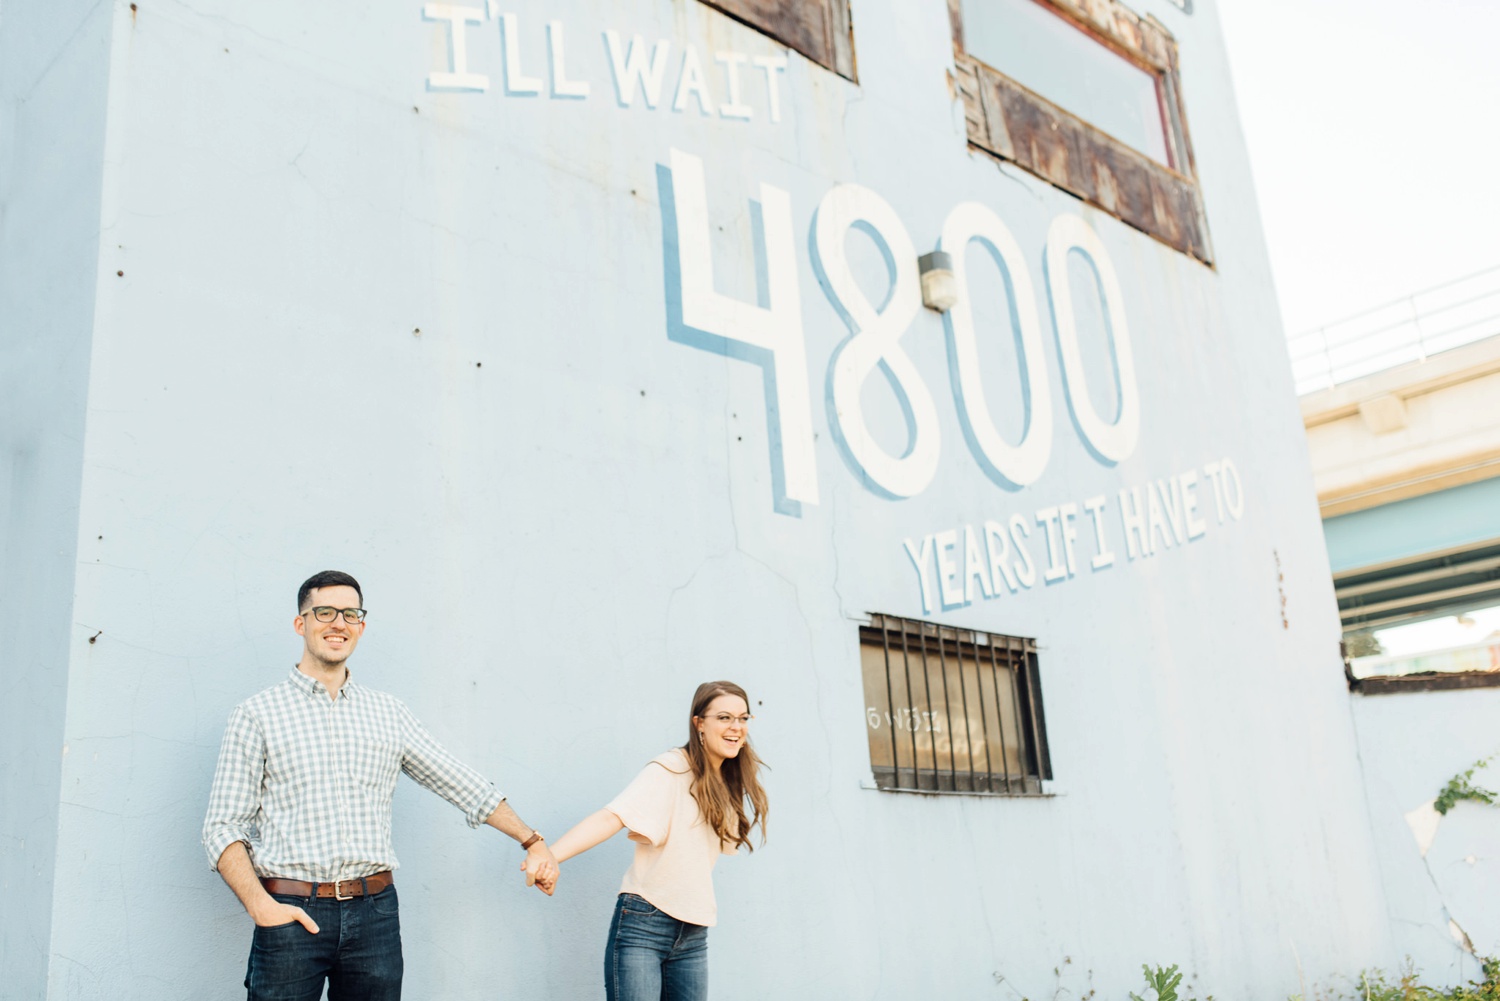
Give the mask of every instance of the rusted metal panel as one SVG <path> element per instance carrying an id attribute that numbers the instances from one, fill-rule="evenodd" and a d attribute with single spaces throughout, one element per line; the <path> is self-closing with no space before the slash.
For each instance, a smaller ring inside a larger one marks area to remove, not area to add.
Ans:
<path id="1" fill-rule="evenodd" d="M 1500 687 L 1500 672 L 1456 672 L 1452 673 L 1430 673 L 1402 676 L 1375 677 L 1361 679 L 1347 678 L 1351 692 L 1367 695 L 1459 690 Z"/>
<path id="2" fill-rule="evenodd" d="M 1171 166 L 1182 173 L 1193 176 L 1193 158 L 1180 101 L 1179 59 L 1175 40 L 1163 25 L 1150 15 L 1142 17 L 1114 0 L 1037 0 L 1052 8 L 1106 45 L 1158 76 L 1163 115 L 1167 128 L 1172 159 Z"/>
<path id="3" fill-rule="evenodd" d="M 1042 0 L 1048 5 L 1135 59 L 1163 72 L 1174 69 L 1177 65 L 1175 42 L 1162 24 L 1150 16 L 1142 17 L 1114 0 Z"/>
<path id="4" fill-rule="evenodd" d="M 1196 163 L 1185 116 L 1182 111 L 1180 74 L 1175 68 L 1160 77 L 1159 92 L 1162 110 L 1168 133 L 1169 146 L 1173 159 L 1172 166 L 1180 173 L 1190 177 L 1196 177 Z"/>
<path id="5" fill-rule="evenodd" d="M 985 127 L 976 127 L 971 116 L 969 139 L 975 146 L 1013 162 L 1053 184 L 1089 202 L 1164 243 L 1209 265 L 1213 261 L 1197 184 L 1109 136 L 986 65 L 961 54 L 956 54 L 960 81 L 971 75 L 977 84 Z"/>
<path id="6" fill-rule="evenodd" d="M 993 140 L 989 129 L 980 89 L 979 81 L 974 64 L 960 59 L 955 61 L 955 72 L 954 83 L 957 94 L 963 103 L 968 135 L 971 140 L 986 148 L 991 148 Z"/>
<path id="7" fill-rule="evenodd" d="M 852 81 L 857 80 L 848 0 L 805 0 L 798 2 L 783 0 L 702 0 L 707 4 L 767 34 L 810 59 Z"/>
<path id="8" fill-rule="evenodd" d="M 973 129 L 972 124 L 968 134 L 970 141 L 1002 157 L 1015 160 L 1015 151 L 1002 106 L 989 87 L 985 86 L 979 68 L 983 65 L 965 58 L 962 53 L 955 52 L 955 63 L 964 69 L 960 72 L 972 80 L 974 89 L 978 99 L 980 129 Z"/>
<path id="9" fill-rule="evenodd" d="M 971 57 L 964 51 L 963 0 L 949 0 L 958 93 L 963 98 L 969 141 L 981 149 L 1015 163 L 1198 260 L 1212 264 L 1212 254 L 1186 121 L 1181 108 L 1176 41 L 1158 20 L 1138 15 L 1115 0 L 1039 0 L 1085 31 L 1157 75 L 1172 168 L 1160 164 Z"/>
<path id="10" fill-rule="evenodd" d="M 948 5 L 953 43 L 957 51 L 963 51 L 966 47 L 964 31 L 963 4 L 964 0 L 948 0 Z"/>

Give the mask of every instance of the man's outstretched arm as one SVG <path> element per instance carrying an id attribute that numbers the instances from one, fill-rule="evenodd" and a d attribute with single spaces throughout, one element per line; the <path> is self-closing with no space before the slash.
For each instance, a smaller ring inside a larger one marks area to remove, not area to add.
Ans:
<path id="1" fill-rule="evenodd" d="M 557 863 L 551 850 L 543 839 L 538 838 L 527 850 L 527 855 L 520 868 L 526 873 L 526 886 L 539 885 L 550 896 L 553 892 L 559 872 Z M 506 801 L 502 800 L 486 820 L 486 824 L 522 843 L 531 838 L 534 832 L 533 828 L 525 824 Z"/>
<path id="2" fill-rule="evenodd" d="M 488 825 L 523 844 L 532 837 L 533 829 L 524 823 L 495 788 L 476 771 L 461 762 L 438 743 L 405 706 L 398 704 L 402 719 L 405 747 L 401 768 L 417 782 L 463 810 L 471 826 Z M 528 848 L 526 858 L 521 867 L 526 873 L 526 885 L 540 884 L 550 896 L 555 884 L 558 868 L 549 848 L 539 839 Z"/>

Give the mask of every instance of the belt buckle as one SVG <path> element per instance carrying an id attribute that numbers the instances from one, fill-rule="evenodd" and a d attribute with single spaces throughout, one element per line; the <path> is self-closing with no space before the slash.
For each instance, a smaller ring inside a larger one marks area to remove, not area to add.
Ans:
<path id="1" fill-rule="evenodd" d="M 346 895 L 342 895 L 341 890 L 341 883 L 346 880 L 334 880 L 334 886 L 335 892 L 334 896 L 335 900 L 343 901 L 344 900 L 354 899 L 357 895 L 353 894 Z M 348 880 L 354 882 L 358 880 Z"/>

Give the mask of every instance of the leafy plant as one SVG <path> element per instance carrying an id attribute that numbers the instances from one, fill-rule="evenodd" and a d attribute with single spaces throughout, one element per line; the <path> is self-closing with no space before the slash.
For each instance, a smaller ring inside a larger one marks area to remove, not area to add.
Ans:
<path id="1" fill-rule="evenodd" d="M 1473 785 L 1471 781 L 1475 772 L 1489 765 L 1496 755 L 1492 755 L 1474 763 L 1470 768 L 1450 779 L 1434 801 L 1434 807 L 1438 813 L 1445 815 L 1459 800 L 1471 800 L 1488 804 L 1494 804 L 1498 795 L 1496 791 L 1479 786 Z"/>
<path id="2" fill-rule="evenodd" d="M 1176 964 L 1164 968 L 1159 966 L 1153 971 L 1148 965 L 1142 964 L 1148 990 L 1154 992 L 1156 1001 L 1180 1001 L 1176 989 L 1184 978 Z M 1131 1001 L 1146 1001 L 1148 1000 L 1130 991 Z"/>

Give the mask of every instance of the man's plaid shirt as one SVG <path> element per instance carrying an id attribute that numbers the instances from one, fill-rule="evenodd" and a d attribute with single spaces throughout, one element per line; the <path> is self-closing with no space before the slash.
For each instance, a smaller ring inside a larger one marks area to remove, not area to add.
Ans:
<path id="1" fill-rule="evenodd" d="M 255 870 L 261 876 L 324 882 L 365 876 L 399 866 L 391 845 L 391 803 L 399 771 L 460 808 L 473 828 L 481 825 L 504 798 L 494 786 L 439 745 L 400 700 L 346 680 L 337 698 L 330 698 L 322 684 L 294 669 L 287 680 L 248 699 L 232 711 L 224 736 L 201 839 L 214 869 L 223 851 L 237 840 L 248 844 Z"/>

